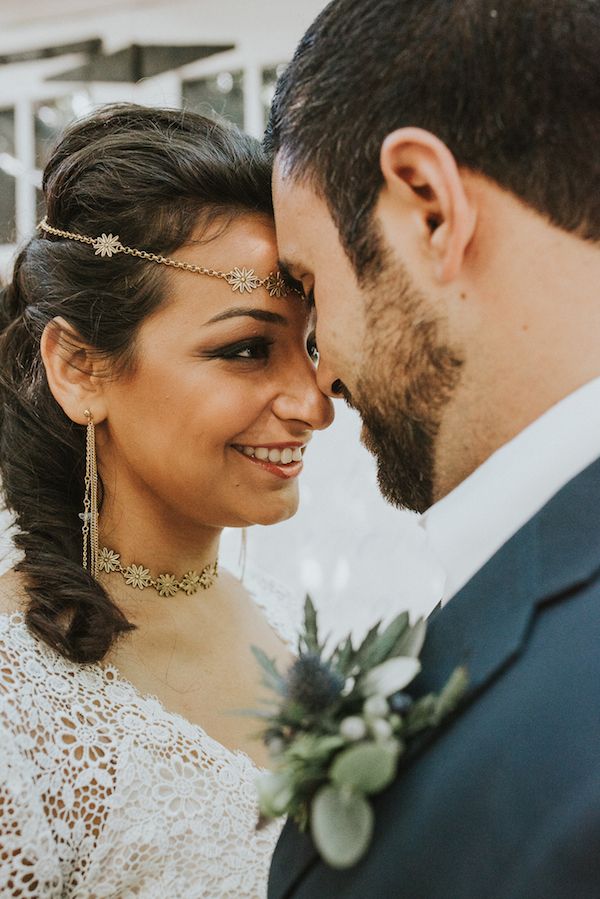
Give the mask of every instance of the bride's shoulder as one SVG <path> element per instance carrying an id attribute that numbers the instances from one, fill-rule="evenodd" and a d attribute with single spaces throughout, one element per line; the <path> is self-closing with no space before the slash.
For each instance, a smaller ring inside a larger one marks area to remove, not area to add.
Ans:
<path id="1" fill-rule="evenodd" d="M 24 578 L 20 573 L 11 570 L 0 576 L 0 697 L 8 695 L 18 695 L 24 684 L 29 680 L 31 673 L 42 662 L 47 670 L 51 667 L 55 653 L 43 644 L 29 629 L 26 623 L 25 614 L 27 607 L 27 596 L 24 585 Z"/>
<path id="2" fill-rule="evenodd" d="M 0 576 L 0 615 L 10 615 L 16 612 L 25 612 L 27 601 L 23 575 L 13 569 L 11 569 Z"/>

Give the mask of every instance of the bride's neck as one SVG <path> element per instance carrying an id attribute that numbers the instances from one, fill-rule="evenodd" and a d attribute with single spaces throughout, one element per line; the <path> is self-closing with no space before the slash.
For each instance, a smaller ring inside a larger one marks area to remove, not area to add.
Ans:
<path id="1" fill-rule="evenodd" d="M 218 558 L 219 546 L 222 529 L 198 524 L 167 511 L 158 509 L 156 505 L 141 509 L 130 506 L 126 509 L 108 501 L 99 516 L 99 546 L 113 550 L 120 555 L 121 563 L 125 566 L 136 564 L 148 569 L 153 577 L 165 572 L 180 578 L 190 570 L 200 571 Z"/>

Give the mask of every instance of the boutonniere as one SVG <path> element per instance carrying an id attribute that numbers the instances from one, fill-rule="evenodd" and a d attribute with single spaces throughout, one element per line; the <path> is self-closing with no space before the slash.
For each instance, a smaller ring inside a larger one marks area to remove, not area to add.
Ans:
<path id="1" fill-rule="evenodd" d="M 378 622 L 355 649 L 350 636 L 325 655 L 325 645 L 319 638 L 316 610 L 307 596 L 304 629 L 299 640 L 298 657 L 285 675 L 279 672 L 275 663 L 256 647 L 252 648 L 262 668 L 264 684 L 278 695 L 271 710 L 256 713 L 263 721 L 262 736 L 273 760 L 273 770 L 260 773 L 257 780 L 260 810 L 259 827 L 270 819 L 286 814 L 303 830 L 309 828 L 317 850 L 330 866 L 346 869 L 357 863 L 367 850 L 373 834 L 374 814 L 369 798 L 385 789 L 395 778 L 400 760 L 410 742 L 419 734 L 436 727 L 455 706 L 466 689 L 466 671 L 458 667 L 440 693 L 426 695 L 415 701 L 404 691 L 421 669 L 419 658 L 427 626 L 422 619 L 411 626 L 408 613 L 399 614 L 384 630 Z"/>

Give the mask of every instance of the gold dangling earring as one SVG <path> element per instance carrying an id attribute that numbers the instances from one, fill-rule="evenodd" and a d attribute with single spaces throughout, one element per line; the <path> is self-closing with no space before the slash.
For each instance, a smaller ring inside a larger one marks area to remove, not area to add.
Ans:
<path id="1" fill-rule="evenodd" d="M 95 427 L 91 411 L 87 409 L 83 411 L 88 420 L 86 435 L 86 460 L 83 523 L 82 531 L 83 545 L 83 566 L 95 579 L 98 574 L 98 511 L 97 506 L 98 480 L 95 439 Z"/>
<path id="2" fill-rule="evenodd" d="M 243 581 L 246 569 L 247 553 L 247 528 L 242 528 L 242 535 L 241 540 L 240 553 L 238 563 L 240 570 L 240 579 L 243 583 Z"/>

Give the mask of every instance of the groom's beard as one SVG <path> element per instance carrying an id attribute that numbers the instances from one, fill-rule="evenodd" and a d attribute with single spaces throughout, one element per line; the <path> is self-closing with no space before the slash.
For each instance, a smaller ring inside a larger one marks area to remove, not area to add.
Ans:
<path id="1" fill-rule="evenodd" d="M 424 298 L 412 283 L 405 269 L 395 264 L 389 265 L 389 256 L 376 282 L 367 290 L 366 345 L 362 371 L 355 391 L 345 399 L 360 413 L 364 426 L 362 436 L 363 443 L 376 458 L 378 466 L 378 481 L 383 496 L 394 505 L 419 512 L 425 511 L 434 501 L 436 442 L 444 408 L 451 398 L 460 377 L 462 360 L 440 337 L 441 323 L 431 317 Z"/>

